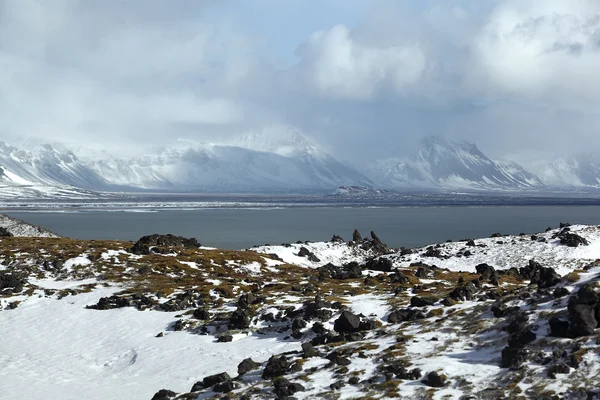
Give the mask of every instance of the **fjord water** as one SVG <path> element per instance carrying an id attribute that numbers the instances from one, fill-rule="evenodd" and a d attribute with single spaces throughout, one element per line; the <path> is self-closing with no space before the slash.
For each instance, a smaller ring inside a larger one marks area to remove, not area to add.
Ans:
<path id="1" fill-rule="evenodd" d="M 168 233 L 197 238 L 203 245 L 231 249 L 240 249 L 262 244 L 277 244 L 295 242 L 299 240 L 328 241 L 334 233 L 349 241 L 355 227 L 365 236 L 372 230 L 387 244 L 394 247 L 416 247 L 438 242 L 468 238 L 487 237 L 496 231 L 505 234 L 534 233 L 542 231 L 549 226 L 556 227 L 561 222 L 589 224 L 600 224 L 600 206 L 496 206 L 474 207 L 451 206 L 447 207 L 387 207 L 377 208 L 355 207 L 252 209 L 229 209 L 169 210 L 154 212 L 123 212 L 92 211 L 70 212 L 5 212 L 10 216 L 44 227 L 64 236 L 82 239 L 105 239 L 136 240 L 142 236 L 154 233 Z"/>

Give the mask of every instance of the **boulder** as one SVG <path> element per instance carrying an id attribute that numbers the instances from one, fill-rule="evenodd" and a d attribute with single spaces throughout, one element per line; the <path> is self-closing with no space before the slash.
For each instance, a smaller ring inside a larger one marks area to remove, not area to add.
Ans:
<path id="1" fill-rule="evenodd" d="M 407 308 L 393 311 L 388 315 L 387 321 L 390 323 L 399 323 L 407 321 L 413 321 L 422 319 L 426 318 L 425 314 L 422 311 L 414 309 Z"/>
<path id="2" fill-rule="evenodd" d="M 139 239 L 130 250 L 131 253 L 139 255 L 146 255 L 151 254 L 151 248 L 157 247 L 152 252 L 159 253 L 167 253 L 172 247 L 181 248 L 197 248 L 202 245 L 194 238 L 186 238 L 169 234 L 164 235 L 160 234 L 152 234 L 154 235 L 145 236 Z"/>
<path id="3" fill-rule="evenodd" d="M 446 377 L 434 371 L 427 374 L 425 379 L 421 382 L 424 384 L 431 387 L 444 387 L 446 384 Z"/>
<path id="4" fill-rule="evenodd" d="M 392 261 L 388 258 L 382 257 L 377 258 L 372 258 L 366 261 L 365 269 L 385 272 L 391 272 L 393 267 Z"/>
<path id="5" fill-rule="evenodd" d="M 572 337 L 576 337 L 592 335 L 598 325 L 598 322 L 595 317 L 595 310 L 592 306 L 585 304 L 578 304 L 569 307 L 569 312 L 570 332 Z"/>
<path id="6" fill-rule="evenodd" d="M 359 243 L 363 241 L 362 237 L 358 230 L 356 228 L 353 233 L 352 241 L 356 243 Z"/>
<path id="7" fill-rule="evenodd" d="M 410 302 L 411 306 L 417 307 L 421 307 L 430 306 L 434 304 L 438 301 L 438 298 L 430 296 L 412 296 Z"/>
<path id="8" fill-rule="evenodd" d="M 263 372 L 262 377 L 264 379 L 270 379 L 276 377 L 283 376 L 289 371 L 290 365 L 285 356 L 272 356 L 269 360 Z"/>
<path id="9" fill-rule="evenodd" d="M 194 384 L 190 392 L 195 392 L 201 390 L 212 387 L 217 384 L 227 381 L 231 379 L 229 375 L 225 372 L 205 377 L 202 381 L 199 381 Z"/>
<path id="10" fill-rule="evenodd" d="M 288 398 L 296 393 L 301 391 L 305 391 L 305 387 L 298 383 L 292 383 L 287 378 L 279 377 L 273 382 L 274 386 L 274 391 L 278 398 Z"/>
<path id="11" fill-rule="evenodd" d="M 358 332 L 360 329 L 360 322 L 361 324 L 360 318 L 356 315 L 348 311 L 343 311 L 338 319 L 334 323 L 334 330 L 341 333 L 350 332 Z"/>
<path id="12" fill-rule="evenodd" d="M 151 400 L 170 400 L 178 395 L 174 392 L 169 390 L 163 389 L 162 389 L 155 393 Z"/>
<path id="13" fill-rule="evenodd" d="M 298 256 L 307 258 L 309 261 L 314 262 L 320 262 L 320 259 L 312 252 L 307 249 L 305 246 L 301 247 L 298 253 Z"/>
<path id="14" fill-rule="evenodd" d="M 238 375 L 243 375 L 253 370 L 257 369 L 260 365 L 252 360 L 251 358 L 247 358 L 240 363 L 237 368 Z"/>
<path id="15" fill-rule="evenodd" d="M 480 273 L 480 280 L 484 281 L 488 281 L 494 285 L 498 285 L 499 276 L 495 269 L 491 266 L 485 263 L 483 263 L 476 266 L 476 270 L 479 275 Z"/>
<path id="16" fill-rule="evenodd" d="M 563 320 L 557 317 L 553 317 L 549 320 L 550 332 L 550 336 L 566 338 L 570 337 L 569 321 Z"/>
<path id="17" fill-rule="evenodd" d="M 503 349 L 501 355 L 502 358 L 501 363 L 501 368 L 516 368 L 520 366 L 526 359 L 527 355 L 527 351 L 523 348 L 516 347 L 512 347 L 508 346 Z"/>

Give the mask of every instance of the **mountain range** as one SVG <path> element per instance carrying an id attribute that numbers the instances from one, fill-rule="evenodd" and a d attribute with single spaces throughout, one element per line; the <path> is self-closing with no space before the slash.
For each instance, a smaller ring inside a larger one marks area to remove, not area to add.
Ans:
<path id="1" fill-rule="evenodd" d="M 93 196 L 95 192 L 153 191 L 168 192 L 253 193 L 272 193 L 331 192 L 341 186 L 347 186 L 399 190 L 426 189 L 430 190 L 539 191 L 561 188 L 600 189 L 600 165 L 589 155 L 554 160 L 541 168 L 534 174 L 516 162 L 491 160 L 473 143 L 446 140 L 438 137 L 428 137 L 422 140 L 418 149 L 409 158 L 388 158 L 374 161 L 359 169 L 338 160 L 320 148 L 298 132 L 290 128 L 274 129 L 251 134 L 219 144 L 211 143 L 181 144 L 166 148 L 159 153 L 128 159 L 105 156 L 79 158 L 74 152 L 60 146 L 42 145 L 25 150 L 0 142 L 0 187 L 3 197 L 56 197 Z"/>

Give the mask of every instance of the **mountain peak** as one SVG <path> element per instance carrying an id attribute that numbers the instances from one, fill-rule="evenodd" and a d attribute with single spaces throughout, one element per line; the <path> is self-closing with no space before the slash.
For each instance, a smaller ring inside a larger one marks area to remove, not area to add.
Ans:
<path id="1" fill-rule="evenodd" d="M 269 152 L 288 157 L 305 154 L 315 154 L 320 153 L 317 147 L 296 129 L 288 126 L 274 126 L 261 131 L 250 133 L 233 140 L 229 144 L 235 146 L 257 151 Z"/>

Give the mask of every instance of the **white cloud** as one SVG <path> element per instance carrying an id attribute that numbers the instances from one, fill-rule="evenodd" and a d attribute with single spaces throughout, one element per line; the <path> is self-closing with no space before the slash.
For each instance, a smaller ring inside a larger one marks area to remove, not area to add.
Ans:
<path id="1" fill-rule="evenodd" d="M 600 2 L 593 0 L 512 0 L 500 2 L 474 42 L 473 52 L 474 58 L 481 68 L 478 85 L 485 86 L 489 82 L 486 89 L 491 92 L 496 91 L 529 100 L 552 103 L 564 107 L 586 108 L 588 102 L 600 103 L 600 15 Z"/>
<path id="2" fill-rule="evenodd" d="M 329 96 L 356 99 L 369 99 L 383 91 L 389 90 L 401 93 L 417 83 L 425 69 L 425 56 L 418 46 L 414 44 L 407 44 L 403 46 L 395 46 L 379 47 L 366 45 L 353 38 L 349 29 L 342 25 L 338 25 L 327 31 L 314 32 L 302 47 L 300 53 L 310 81 L 319 92 Z"/>

